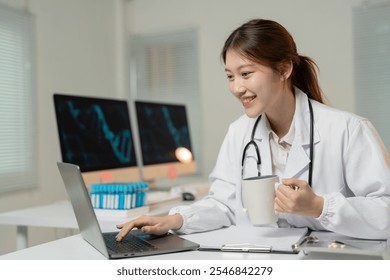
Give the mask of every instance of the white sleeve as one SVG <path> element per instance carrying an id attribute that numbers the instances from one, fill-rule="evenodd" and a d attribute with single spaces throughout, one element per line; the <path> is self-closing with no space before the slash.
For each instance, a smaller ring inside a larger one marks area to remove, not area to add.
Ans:
<path id="1" fill-rule="evenodd" d="M 390 162 L 388 153 L 375 129 L 369 121 L 363 119 L 350 136 L 349 143 L 344 156 L 345 178 L 346 185 L 353 194 L 351 197 L 345 197 L 340 193 L 331 193 L 324 195 L 324 209 L 318 220 L 326 229 L 347 235 L 363 238 L 372 238 L 385 239 L 390 238 Z"/>
<path id="2" fill-rule="evenodd" d="M 240 172 L 237 168 L 237 153 L 238 149 L 235 143 L 234 134 L 230 126 L 229 131 L 224 140 L 218 155 L 216 166 L 210 176 L 210 182 L 211 184 L 209 194 L 204 198 L 188 206 L 181 206 L 171 209 L 170 214 L 174 214 L 178 213 L 182 215 L 184 221 L 183 225 L 176 233 L 187 233 L 199 232 L 211 230 L 229 226 L 235 223 L 234 209 L 236 198 L 236 189 L 237 175 Z"/>
<path id="3" fill-rule="evenodd" d="M 234 199 L 235 193 L 234 188 L 225 182 L 221 181 L 214 181 L 209 195 L 202 199 L 187 206 L 179 206 L 172 209 L 171 208 L 170 215 L 178 213 L 183 216 L 183 224 L 181 228 L 175 232 L 185 234 L 197 232 L 207 231 L 224 227 L 227 227 L 234 224 L 234 215 L 231 208 L 228 205 L 230 200 Z"/>

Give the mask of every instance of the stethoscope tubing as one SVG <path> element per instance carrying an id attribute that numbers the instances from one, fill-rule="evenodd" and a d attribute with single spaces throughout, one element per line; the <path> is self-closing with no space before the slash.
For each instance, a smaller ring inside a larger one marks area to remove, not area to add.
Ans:
<path id="1" fill-rule="evenodd" d="M 243 150 L 242 161 L 242 177 L 244 174 L 244 164 L 246 156 L 246 153 L 249 147 L 252 145 L 255 149 L 257 160 L 257 166 L 258 172 L 257 176 L 261 176 L 261 161 L 260 150 L 254 139 L 255 132 L 259 122 L 261 119 L 262 115 L 260 115 L 256 120 L 253 127 L 250 140 L 245 146 Z M 310 99 L 308 99 L 310 119 L 310 153 L 309 157 L 310 159 L 309 166 L 308 183 L 311 187 L 312 185 L 312 173 L 313 169 L 314 151 L 314 115 L 312 105 L 310 101 Z"/>

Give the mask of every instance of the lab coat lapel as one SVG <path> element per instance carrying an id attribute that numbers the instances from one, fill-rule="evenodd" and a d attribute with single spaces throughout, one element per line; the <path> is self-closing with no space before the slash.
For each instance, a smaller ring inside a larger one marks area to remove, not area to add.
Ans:
<path id="1" fill-rule="evenodd" d="M 283 178 L 291 178 L 295 177 L 296 178 L 298 174 L 303 172 L 305 168 L 309 166 L 310 160 L 308 153 L 309 155 L 309 149 L 301 145 L 293 145 L 290 151 L 289 157 L 287 162 L 286 167 Z"/>
<path id="2" fill-rule="evenodd" d="M 289 155 L 284 174 L 284 178 L 299 178 L 302 173 L 308 174 L 308 166 L 310 162 L 310 114 L 307 96 L 298 89 L 296 87 L 296 113 L 294 123 L 295 121 L 295 135 L 294 139 Z M 314 120 L 314 147 L 321 140 L 315 126 L 315 118 Z"/>

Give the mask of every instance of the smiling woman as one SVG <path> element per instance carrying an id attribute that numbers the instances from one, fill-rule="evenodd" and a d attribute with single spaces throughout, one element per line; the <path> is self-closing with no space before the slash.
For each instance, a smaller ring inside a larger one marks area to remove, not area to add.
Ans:
<path id="1" fill-rule="evenodd" d="M 0 146 L 0 191 L 9 191 L 37 186 L 36 185 L 36 159 L 35 120 L 34 103 L 35 97 L 33 75 L 34 67 L 32 53 L 33 40 L 32 21 L 31 15 L 23 11 L 16 10 L 0 5 L 0 117 L 0 133 L 1 137 Z"/>
<path id="2" fill-rule="evenodd" d="M 314 230 L 325 230 L 360 238 L 386 239 L 390 230 L 390 184 L 389 155 L 375 129 L 367 119 L 325 105 L 317 77 L 316 66 L 312 59 L 298 53 L 294 40 L 284 27 L 272 20 L 256 19 L 243 24 L 233 31 L 226 41 L 222 51 L 230 91 L 243 105 L 245 114 L 231 124 L 220 149 L 216 165 L 210 176 L 211 184 L 209 195 L 193 204 L 176 207 L 170 211 L 170 215 L 162 217 L 145 217 L 118 226 L 121 230 L 118 236 L 119 241 L 135 226 L 147 233 L 163 233 L 169 230 L 175 230 L 179 233 L 189 233 L 212 230 L 233 225 L 250 229 L 256 226 L 248 219 L 248 212 L 242 201 L 242 182 L 259 174 L 263 176 L 276 175 L 280 181 L 273 200 L 274 210 L 278 212 L 277 222 L 260 226 L 269 227 L 307 227 Z M 246 143 L 253 143 L 249 148 Z"/>

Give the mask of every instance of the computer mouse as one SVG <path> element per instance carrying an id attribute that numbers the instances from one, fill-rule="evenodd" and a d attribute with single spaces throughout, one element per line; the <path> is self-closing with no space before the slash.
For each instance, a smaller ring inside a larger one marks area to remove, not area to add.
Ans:
<path id="1" fill-rule="evenodd" d="M 182 195 L 183 200 L 186 201 L 191 201 L 195 200 L 195 198 L 194 194 L 193 194 L 189 192 L 183 192 Z"/>

